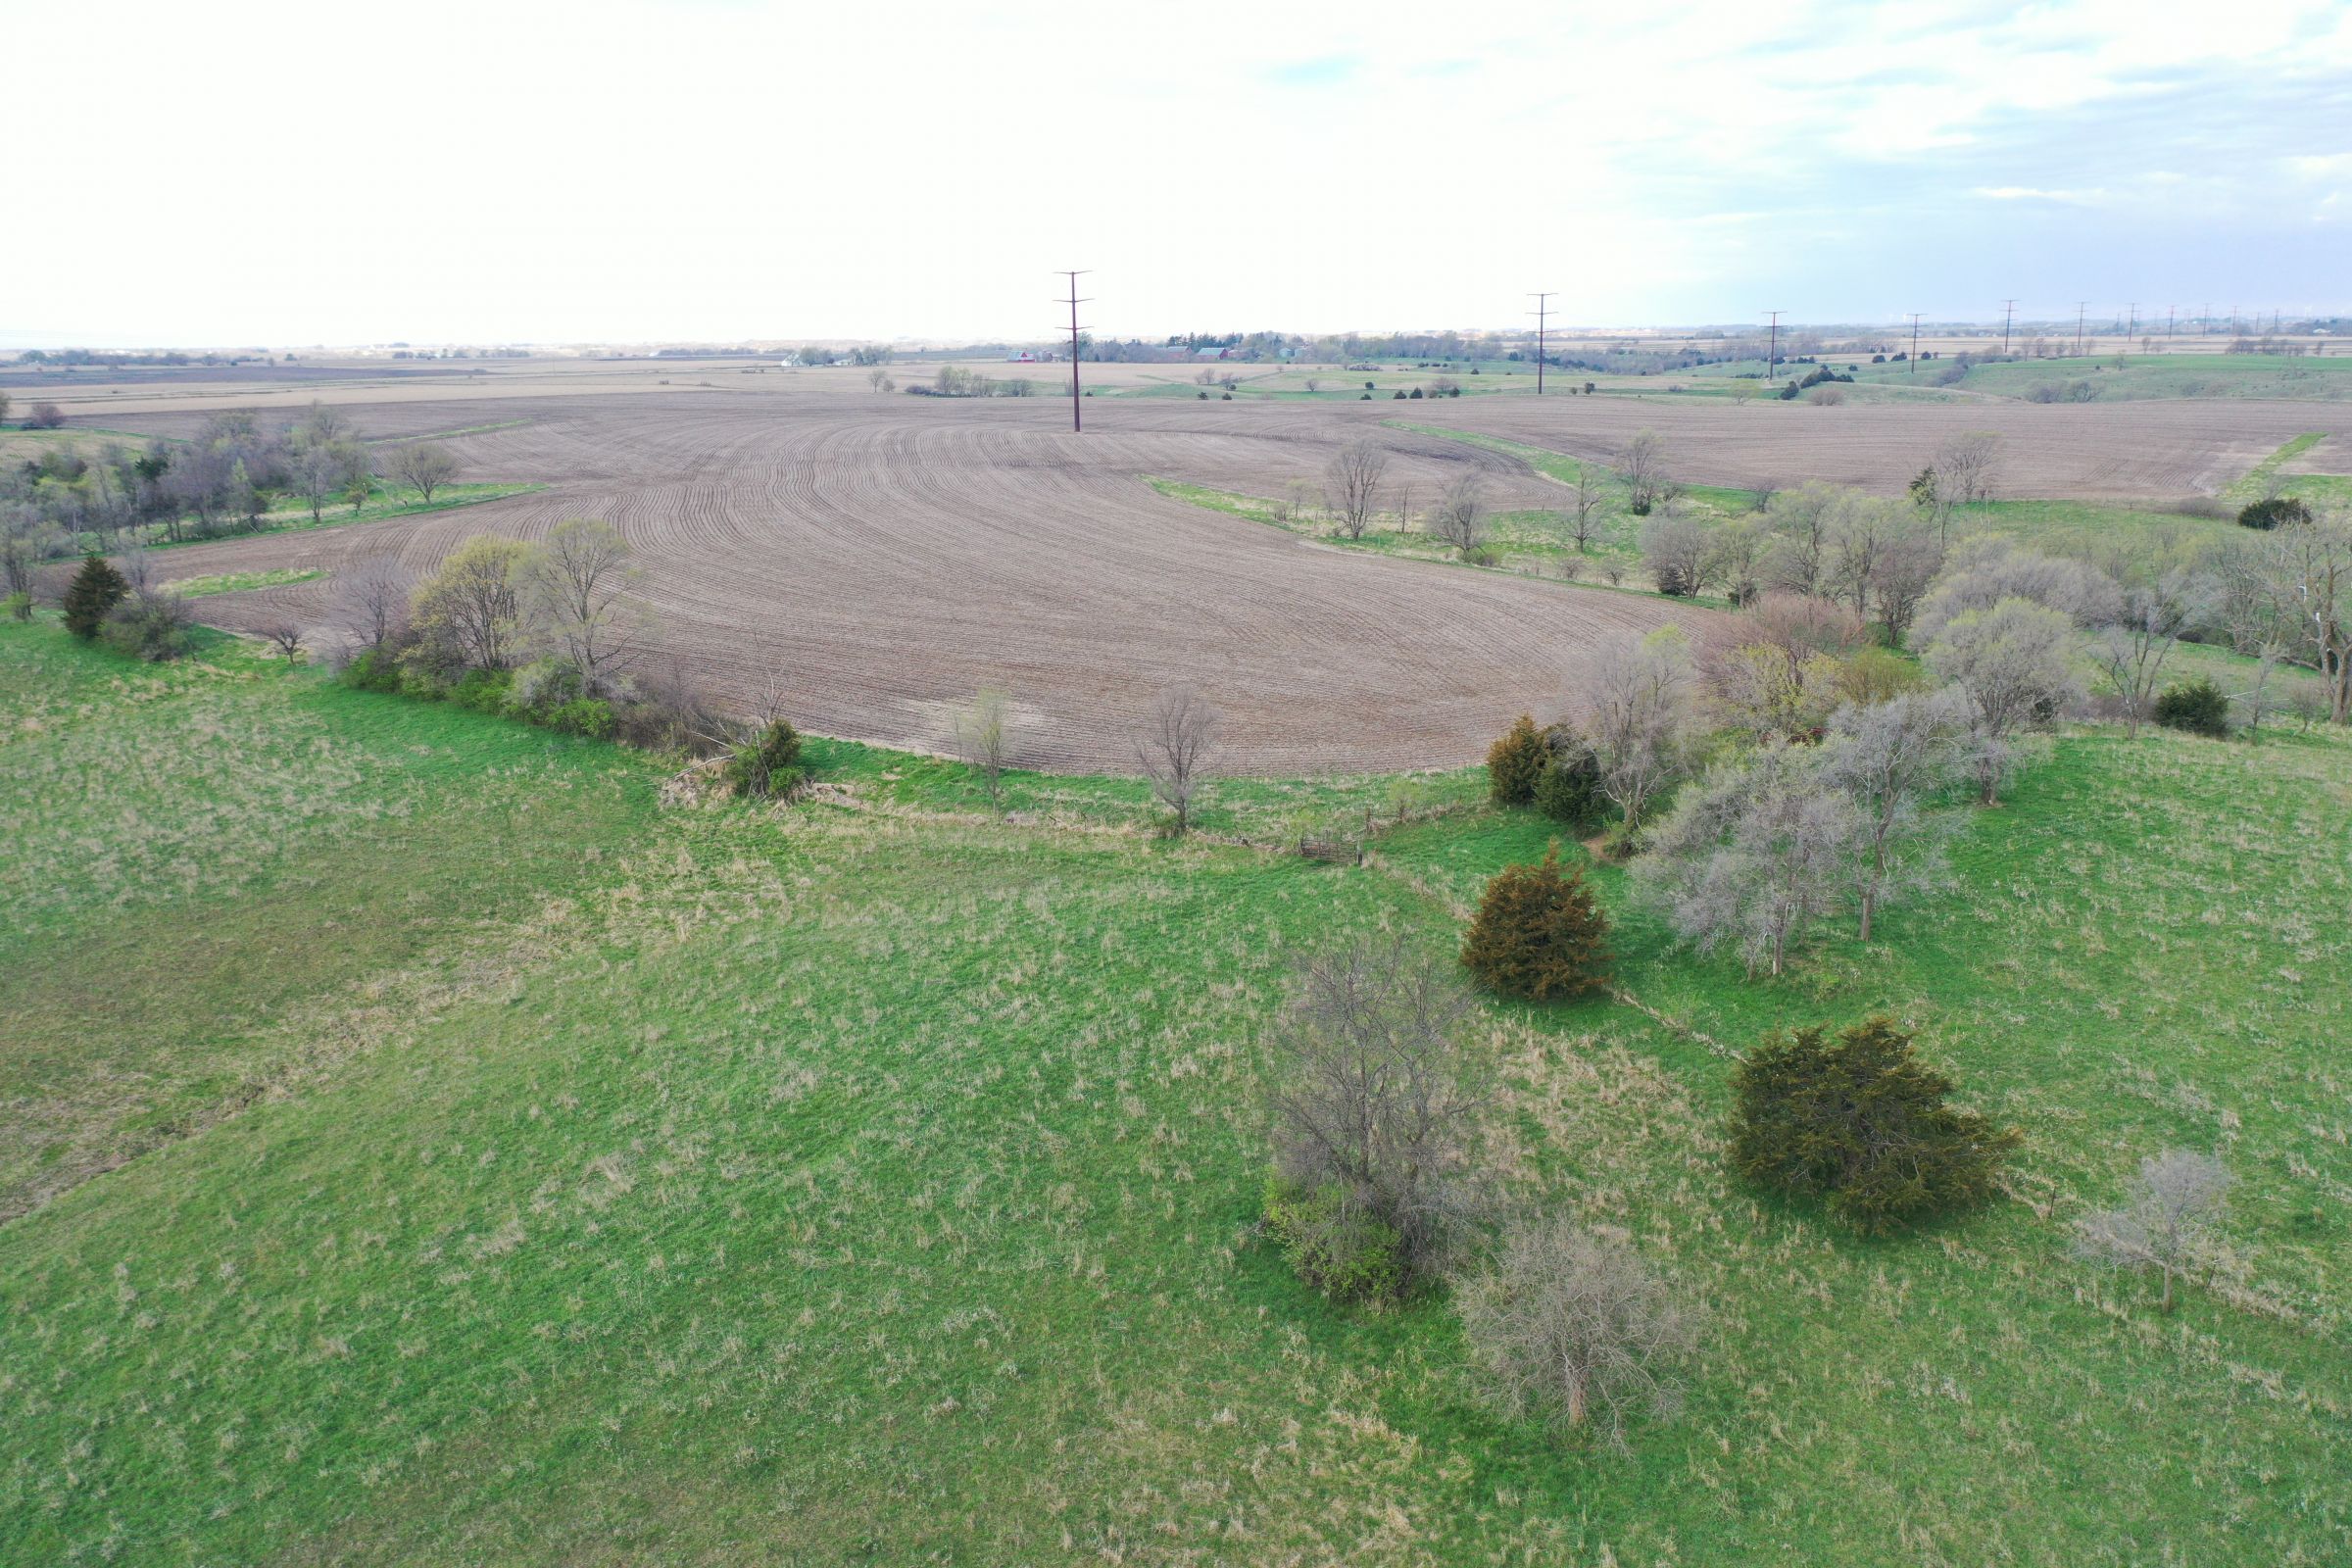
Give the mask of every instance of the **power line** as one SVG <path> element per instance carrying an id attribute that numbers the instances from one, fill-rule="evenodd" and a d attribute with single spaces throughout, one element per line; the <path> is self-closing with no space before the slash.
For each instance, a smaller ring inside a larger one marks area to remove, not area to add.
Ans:
<path id="1" fill-rule="evenodd" d="M 1548 310 L 1548 300 L 1559 291 L 1531 292 L 1529 296 L 1539 300 L 1538 310 L 1530 313 L 1538 318 L 1538 352 L 1537 361 L 1538 378 L 1537 391 L 1539 396 L 1544 394 L 1546 332 Z"/>
<path id="2" fill-rule="evenodd" d="M 1063 270 L 1060 274 L 1068 278 L 1069 296 L 1055 301 L 1068 305 L 1069 311 L 1072 414 L 1074 434 L 1082 430 L 1079 360 L 1079 335 L 1081 328 L 1077 318 L 1077 306 L 1088 301 L 1075 295 L 1076 277 L 1089 274 L 1089 270 Z"/>
<path id="3" fill-rule="evenodd" d="M 2127 328 L 2126 336 L 2127 340 L 2136 334 L 2136 302 L 2131 302 L 2130 307 L 2130 322 Z M 2127 350 L 2130 345 L 2127 341 Z"/>
<path id="4" fill-rule="evenodd" d="M 2004 301 L 2004 326 L 2002 346 L 2002 352 L 2005 357 L 2010 351 L 2011 324 L 2014 315 L 2015 298 Z"/>
<path id="5" fill-rule="evenodd" d="M 2079 303 L 2078 318 L 2078 330 L 2076 342 L 2076 357 L 2082 357 L 2083 344 L 2083 325 L 2085 317 L 2087 302 L 2082 300 Z"/>
<path id="6" fill-rule="evenodd" d="M 1919 324 L 1921 318 L 1919 313 L 1911 313 L 1912 332 L 1911 352 L 1907 365 L 1907 373 L 1915 375 L 1918 357 Z"/>
<path id="7" fill-rule="evenodd" d="M 1777 379 L 1777 341 L 1779 318 L 1785 311 L 1776 310 L 1766 312 L 1771 321 L 1771 331 L 1770 346 L 1768 350 L 1768 384 Z"/>

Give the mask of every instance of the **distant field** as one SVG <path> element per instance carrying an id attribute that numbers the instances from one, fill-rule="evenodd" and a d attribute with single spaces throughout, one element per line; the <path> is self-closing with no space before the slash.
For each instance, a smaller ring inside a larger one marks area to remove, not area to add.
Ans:
<path id="1" fill-rule="evenodd" d="M 1407 796 L 1447 813 L 1381 832 L 1363 869 L 1145 834 L 1132 781 L 1015 775 L 1011 821 L 989 816 L 958 766 L 857 747 L 817 748 L 827 800 L 779 811 L 662 806 L 648 760 L 450 710 L 344 691 L 231 648 L 160 671 L 74 644 L 50 620 L 0 629 L 0 812 L 24 874 L 0 881 L 0 1562 L 1231 1562 L 1695 1564 L 2336 1562 L 2352 1539 L 2352 1334 L 2341 1287 L 2352 1237 L 2339 1043 L 2352 1025 L 2340 830 L 2351 751 L 2340 736 L 2243 744 L 2071 735 L 1959 844 L 1956 886 L 1770 985 L 1673 951 L 1603 868 L 1626 1002 L 1483 1009 L 1480 1049 L 1499 1080 L 1487 1139 L 1511 1198 L 1628 1235 L 1708 1311 L 1686 1411 L 1616 1457 L 1489 1411 L 1442 1304 L 1366 1314 L 1326 1305 L 1256 1237 L 1265 1024 L 1296 950 L 1382 931 L 1442 956 L 1486 874 L 1542 852 L 1548 824 L 1480 804 L 1477 772 L 1348 785 L 1250 781 L 1221 789 L 1216 828 L 1268 840 Z M 1729 1055 L 1773 1024 L 1849 1018 L 1899 1011 L 1975 1102 L 2029 1133 L 2007 1196 L 1981 1214 L 1899 1242 L 1867 1244 L 1725 1182 L 1719 1152 Z M 2237 1173 L 2230 1266 L 2160 1317 L 2149 1287 L 2071 1260 L 2065 1228 L 2162 1144 L 2220 1150 Z"/>

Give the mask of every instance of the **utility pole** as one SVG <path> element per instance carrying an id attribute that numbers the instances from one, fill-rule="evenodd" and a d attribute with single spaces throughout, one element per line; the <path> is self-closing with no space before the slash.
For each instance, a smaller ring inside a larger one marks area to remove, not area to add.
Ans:
<path id="1" fill-rule="evenodd" d="M 1768 350 L 1768 385 L 1777 378 L 1777 347 L 1778 318 L 1786 312 L 1776 310 L 1766 312 L 1771 321 L 1770 346 Z"/>
<path id="2" fill-rule="evenodd" d="M 2177 307 L 2168 306 L 2168 320 L 2167 335 L 2168 341 L 2175 335 Z"/>
<path id="3" fill-rule="evenodd" d="M 1077 318 L 1077 305 L 1088 302 L 1075 295 L 1076 277 L 1089 274 L 1086 270 L 1063 270 L 1062 274 L 1068 279 L 1069 295 L 1056 301 L 1069 307 L 1069 320 L 1073 433 L 1082 431 L 1079 357 L 1079 335 L 1081 328 Z"/>
<path id="4" fill-rule="evenodd" d="M 1911 338 L 1911 351 L 1907 365 L 1907 373 L 1915 375 L 1918 357 L 1919 324 L 1921 318 L 1920 313 L 1911 313 L 1912 331 Z"/>
<path id="5" fill-rule="evenodd" d="M 2129 349 L 2129 340 L 2136 334 L 2136 302 L 2132 302 L 2129 308 L 2130 312 L 2129 323 L 2125 334 L 2127 341 L 2126 348 Z"/>
<path id="6" fill-rule="evenodd" d="M 1532 313 L 1538 320 L 1537 392 L 1540 397 L 1544 389 L 1545 347 L 1548 311 L 1547 301 L 1558 291 L 1540 292 L 1531 292 L 1530 296 L 1539 300 L 1538 308 Z"/>
<path id="7" fill-rule="evenodd" d="M 2087 302 L 2082 300 L 2079 303 L 2078 319 L 2078 331 L 2076 345 L 2076 357 L 2082 357 L 2083 342 L 2083 325 Z"/>
<path id="8" fill-rule="evenodd" d="M 2015 299 L 2005 300 L 2004 327 L 2002 345 L 2002 354 L 2007 357 L 2010 349 L 2011 326 L 2014 315 Z"/>
<path id="9" fill-rule="evenodd" d="M 2238 309 L 2233 304 L 2230 315 L 2230 335 L 2233 340 L 2239 335 L 2238 320 Z"/>

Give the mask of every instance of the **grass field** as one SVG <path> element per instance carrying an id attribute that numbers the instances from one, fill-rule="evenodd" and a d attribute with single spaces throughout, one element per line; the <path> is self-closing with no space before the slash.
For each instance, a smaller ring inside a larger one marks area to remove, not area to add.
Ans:
<path id="1" fill-rule="evenodd" d="M 1541 851 L 1544 823 L 1478 806 L 1475 770 L 1406 783 L 1446 813 L 1384 832 L 1362 870 L 1146 834 L 1131 783 L 1016 776 L 1009 821 L 983 812 L 958 767 L 863 748 L 817 747 L 825 798 L 781 811 L 665 805 L 647 760 L 453 710 L 344 691 L 227 645 L 166 671 L 122 663 L 42 624 L 0 628 L 0 810 L 24 874 L 0 887 L 9 1210 L 0 1249 L 0 1561 L 675 1562 L 2330 1562 L 2352 1547 L 2346 1257 L 2346 865 L 2324 846 L 2348 809 L 2346 744 L 2071 737 L 1960 845 L 1960 886 L 1769 986 L 1671 953 L 1606 869 L 1627 1002 L 1487 1011 L 1482 1039 L 1502 1086 L 1486 1136 L 1518 1197 L 1625 1230 L 1707 1302 L 1713 1329 L 1685 1415 L 1613 1458 L 1487 1413 L 1440 1304 L 1368 1315 L 1325 1306 L 1254 1240 L 1260 1033 L 1294 948 L 1383 929 L 1443 952 L 1485 874 Z M 1730 1051 L 1775 1022 L 1850 1017 L 1898 1008 L 1984 1106 L 2029 1130 L 2010 1201 L 1924 1237 L 1864 1245 L 1725 1185 L 1714 1148 Z M 2223 1149 L 2241 1178 L 2232 1265 L 2165 1320 L 2144 1284 L 2089 1273 L 2064 1254 L 2064 1224 L 2162 1143 Z M 1232 785 L 1215 826 L 1264 837 L 1388 804 L 1396 782 Z"/>

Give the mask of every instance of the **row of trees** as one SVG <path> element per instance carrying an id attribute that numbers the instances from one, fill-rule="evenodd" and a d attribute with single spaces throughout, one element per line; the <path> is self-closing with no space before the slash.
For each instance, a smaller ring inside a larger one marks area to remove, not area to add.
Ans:
<path id="1" fill-rule="evenodd" d="M 0 564 L 12 591 L 29 591 L 35 565 L 91 549 L 113 552 L 146 543 L 208 539 L 260 528 L 270 511 L 289 501 L 305 505 L 316 523 L 329 506 L 347 503 L 355 512 L 379 490 L 383 478 L 413 491 L 426 505 L 458 472 L 457 459 L 439 443 L 418 440 L 380 448 L 367 443 L 339 411 L 316 404 L 300 421 L 271 429 L 245 413 L 215 416 L 186 442 L 149 441 L 142 449 L 108 440 L 91 457 L 69 445 L 0 474 Z"/>

